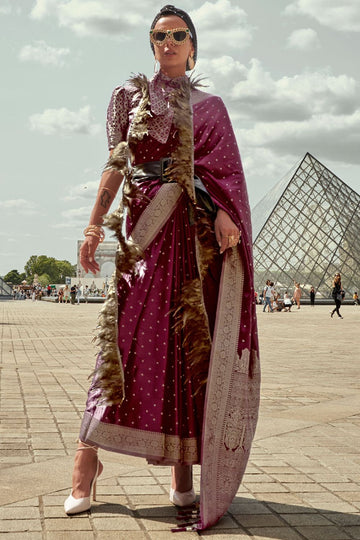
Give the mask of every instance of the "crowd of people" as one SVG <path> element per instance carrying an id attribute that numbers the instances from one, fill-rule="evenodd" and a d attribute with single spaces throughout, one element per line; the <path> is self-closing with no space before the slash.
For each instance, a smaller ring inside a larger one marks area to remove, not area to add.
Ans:
<path id="1" fill-rule="evenodd" d="M 287 289 L 281 298 L 281 294 L 276 290 L 274 281 L 267 280 L 264 288 L 260 295 L 255 294 L 256 303 L 263 305 L 263 312 L 272 312 L 279 311 L 290 312 L 293 305 L 296 304 L 298 310 L 300 308 L 300 301 L 302 294 L 300 283 L 294 281 L 294 290 L 292 295 L 290 295 Z M 315 291 L 313 297 L 315 299 Z"/>
<path id="2" fill-rule="evenodd" d="M 102 289 L 98 288 L 94 285 L 89 287 L 88 285 L 70 285 L 58 286 L 50 285 L 43 287 L 39 284 L 32 285 L 21 285 L 13 287 L 13 300 L 27 300 L 37 301 L 42 300 L 43 297 L 54 297 L 56 302 L 75 305 L 76 304 L 80 305 L 81 300 L 88 304 L 89 298 L 94 297 L 98 298 L 101 297 L 106 298 L 107 290 L 106 284 Z"/>
<path id="3" fill-rule="evenodd" d="M 263 305 L 263 312 L 273 312 L 277 311 L 290 312 L 293 306 L 300 310 L 301 303 L 301 299 L 303 295 L 299 281 L 294 281 L 294 289 L 291 295 L 288 290 L 283 292 L 283 296 L 276 290 L 274 281 L 267 280 L 263 289 L 259 295 L 256 291 L 255 294 L 255 300 L 257 304 Z M 343 318 L 340 312 L 340 308 L 346 295 L 341 283 L 341 275 L 337 271 L 332 281 L 331 292 L 331 296 L 335 304 L 335 308 L 330 313 L 332 318 L 336 312 L 339 318 Z M 314 307 L 315 303 L 316 293 L 315 289 L 312 285 L 309 292 L 310 305 Z M 354 305 L 360 305 L 360 299 L 357 291 L 355 291 L 352 296 Z"/>

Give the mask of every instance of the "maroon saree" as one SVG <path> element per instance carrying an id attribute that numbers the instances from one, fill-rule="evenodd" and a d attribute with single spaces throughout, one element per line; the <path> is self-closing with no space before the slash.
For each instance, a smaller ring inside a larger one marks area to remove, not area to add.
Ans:
<path id="1" fill-rule="evenodd" d="M 200 518 L 193 528 L 204 529 L 215 523 L 226 511 L 240 484 L 248 459 L 257 421 L 260 378 L 253 278 L 250 212 L 243 172 L 235 138 L 225 107 L 220 98 L 202 92 L 185 77 L 170 80 L 159 73 L 149 82 L 143 77 L 138 77 L 114 91 L 108 110 L 109 149 L 116 148 L 108 165 L 119 170 L 125 175 L 122 201 L 118 210 L 107 219 L 119 240 L 117 266 L 111 290 L 100 316 L 100 352 L 80 431 L 80 440 L 109 450 L 140 456 L 155 464 L 201 464 Z M 241 243 L 220 256 L 213 229 L 213 217 L 205 215 L 198 207 L 194 186 L 194 175 L 200 178 L 213 202 L 229 214 L 241 232 Z M 134 180 L 133 171 L 138 164 L 157 161 L 165 157 L 172 157 L 166 181 L 158 176 Z"/>

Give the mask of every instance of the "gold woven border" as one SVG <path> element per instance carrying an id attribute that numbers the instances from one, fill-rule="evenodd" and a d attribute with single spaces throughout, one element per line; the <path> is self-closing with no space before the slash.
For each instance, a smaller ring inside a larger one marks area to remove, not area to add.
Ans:
<path id="1" fill-rule="evenodd" d="M 178 436 L 147 431 L 101 422 L 85 411 L 83 423 L 83 430 L 85 434 L 85 439 L 105 449 L 138 456 L 154 460 L 175 462 L 181 462 L 189 464 L 194 464 L 199 463 L 198 448 L 197 438 L 181 438 Z"/>
<path id="2" fill-rule="evenodd" d="M 172 214 L 179 199 L 182 193 L 181 187 L 176 183 L 167 183 L 162 186 L 143 212 L 138 221 L 131 235 L 131 239 L 144 250 L 147 248 L 154 239 L 162 227 L 168 220 Z"/>
<path id="3" fill-rule="evenodd" d="M 241 315 L 244 278 L 242 260 L 236 248 L 226 251 L 226 259 L 223 265 L 217 310 L 217 317 L 215 326 L 210 364 L 205 407 L 205 416 L 202 452 L 201 489 L 201 515 L 203 523 L 208 523 L 211 519 L 211 514 L 215 509 L 217 513 L 217 493 L 210 488 L 217 484 L 218 466 L 218 449 L 223 445 L 223 438 L 224 420 L 228 403 L 228 395 L 232 376 L 237 356 L 237 349 Z"/>

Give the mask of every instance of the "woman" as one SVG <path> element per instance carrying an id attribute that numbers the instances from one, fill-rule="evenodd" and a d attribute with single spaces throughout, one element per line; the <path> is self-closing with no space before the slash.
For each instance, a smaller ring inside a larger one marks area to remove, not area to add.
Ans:
<path id="1" fill-rule="evenodd" d="M 66 284 L 63 290 L 63 300 L 66 305 L 69 301 L 70 303 L 70 290 L 68 285 Z"/>
<path id="2" fill-rule="evenodd" d="M 294 287 L 293 299 L 294 301 L 297 305 L 297 309 L 300 309 L 300 301 L 302 294 L 300 286 L 300 283 L 294 282 L 295 288 Z"/>
<path id="3" fill-rule="evenodd" d="M 144 76 L 133 77 L 125 86 L 115 89 L 109 104 L 107 125 L 110 157 L 103 175 L 80 254 L 81 263 L 86 271 L 96 272 L 100 269 L 93 255 L 104 235 L 101 224 L 122 182 L 122 200 L 118 210 L 106 218 L 106 225 L 116 232 L 119 242 L 114 280 L 100 316 L 99 344 L 101 348 L 80 431 L 80 440 L 73 473 L 73 489 L 65 504 L 66 513 L 71 514 L 90 509 L 90 492 L 103 468 L 97 457 L 97 447 L 143 457 L 153 464 L 172 466 L 170 501 L 183 507 L 195 501 L 192 482 L 192 465 L 201 463 L 200 517 L 193 529 L 204 529 L 217 521 L 226 511 L 238 489 L 248 459 L 257 419 L 260 376 L 252 268 L 250 216 L 244 177 L 233 131 L 222 99 L 201 91 L 184 73 L 194 67 L 198 54 L 195 28 L 188 14 L 172 6 L 165 6 L 156 16 L 150 29 L 150 43 L 160 69 L 149 82 Z M 126 238 L 122 233 L 125 214 Z"/>
<path id="4" fill-rule="evenodd" d="M 335 307 L 332 311 L 331 314 L 331 318 L 332 318 L 336 310 L 338 317 L 343 318 L 341 314 L 340 313 L 340 309 L 342 301 L 344 296 L 344 292 L 342 288 L 341 280 L 341 276 L 340 273 L 336 273 L 333 280 L 332 297 L 333 298 L 335 303 Z"/>
<path id="5" fill-rule="evenodd" d="M 316 295 L 314 287 L 312 286 L 310 290 L 310 304 L 313 308 L 315 304 L 315 293 Z"/>
<path id="6" fill-rule="evenodd" d="M 64 289 L 62 288 L 59 289 L 58 297 L 58 301 L 59 303 L 63 303 Z"/>

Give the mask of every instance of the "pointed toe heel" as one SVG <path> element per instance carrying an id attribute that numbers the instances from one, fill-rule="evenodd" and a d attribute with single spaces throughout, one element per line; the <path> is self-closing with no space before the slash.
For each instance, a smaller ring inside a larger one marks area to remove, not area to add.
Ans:
<path id="1" fill-rule="evenodd" d="M 97 447 L 86 445 L 86 443 L 82 443 L 84 446 L 78 448 L 77 451 L 89 449 L 95 450 L 96 454 L 97 460 L 95 476 L 93 478 L 90 485 L 90 495 L 86 497 L 80 498 L 75 498 L 72 494 L 72 489 L 70 494 L 64 503 L 64 510 L 67 515 L 72 515 L 81 513 L 87 511 L 91 508 L 91 491 L 93 496 L 93 500 L 96 501 L 96 484 L 99 473 L 100 464 L 97 453 L 98 451 Z"/>

